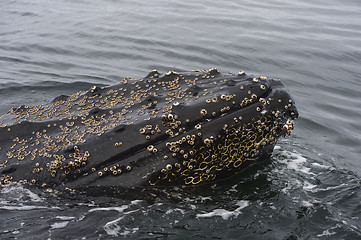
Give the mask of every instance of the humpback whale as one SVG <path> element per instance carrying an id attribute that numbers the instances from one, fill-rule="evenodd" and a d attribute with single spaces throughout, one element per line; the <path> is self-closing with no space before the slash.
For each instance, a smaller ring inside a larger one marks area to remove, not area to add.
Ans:
<path id="1" fill-rule="evenodd" d="M 151 71 L 146 77 L 140 79 L 124 78 L 121 83 L 107 87 L 92 86 L 88 91 L 79 91 L 70 96 L 61 95 L 48 104 L 13 108 L 0 117 L 0 181 L 2 185 L 13 182 L 53 187 L 59 186 L 72 189 L 99 186 L 129 187 L 138 186 L 173 186 L 196 185 L 221 180 L 239 173 L 250 164 L 269 158 L 279 137 L 289 135 L 294 127 L 294 120 L 299 116 L 294 101 L 281 81 L 260 76 L 247 75 L 244 71 L 234 74 L 224 74 L 214 69 L 178 73 L 173 71 L 162 74 L 155 70 Z"/>

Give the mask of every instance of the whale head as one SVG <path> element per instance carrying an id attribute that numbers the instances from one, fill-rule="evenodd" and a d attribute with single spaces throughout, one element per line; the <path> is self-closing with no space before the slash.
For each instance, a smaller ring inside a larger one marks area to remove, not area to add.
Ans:
<path id="1" fill-rule="evenodd" d="M 1 147 L 0 156 L 4 160 L 1 169 L 2 182 L 16 181 L 29 182 L 36 184 L 59 185 L 71 188 L 84 188 L 96 186 L 118 186 L 122 187 L 143 186 L 195 185 L 224 179 L 240 172 L 250 164 L 270 157 L 278 138 L 290 134 L 294 127 L 294 120 L 299 116 L 294 102 L 285 86 L 280 80 L 251 76 L 241 72 L 237 74 L 223 74 L 215 69 L 178 73 L 171 71 L 162 75 L 157 70 L 152 71 L 144 78 L 137 80 L 126 78 L 119 84 L 108 87 L 93 87 L 88 91 L 75 93 L 71 96 L 61 96 L 48 105 L 40 106 L 23 106 L 11 110 L 0 118 Z"/>

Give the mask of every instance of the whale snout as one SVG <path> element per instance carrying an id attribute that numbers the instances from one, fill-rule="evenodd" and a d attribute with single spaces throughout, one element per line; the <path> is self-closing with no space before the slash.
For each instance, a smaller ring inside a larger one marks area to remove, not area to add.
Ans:
<path id="1" fill-rule="evenodd" d="M 12 109 L 8 113 L 0 117 L 0 158 L 7 159 L 0 166 L 0 182 L 5 183 L 10 181 L 25 182 L 42 185 L 65 186 L 69 188 L 83 188 L 112 186 L 123 187 L 162 185 L 194 185 L 221 180 L 238 173 L 251 164 L 269 157 L 279 137 L 291 134 L 298 112 L 293 99 L 282 81 L 261 76 L 257 77 L 240 72 L 236 74 L 224 74 L 215 69 L 178 73 L 172 71 L 162 74 L 154 70 L 145 77 L 138 80 L 127 78 L 117 85 L 106 87 L 92 87 L 89 91 L 76 93 L 70 96 L 61 96 L 45 106 L 24 106 Z"/>
<path id="2" fill-rule="evenodd" d="M 291 97 L 287 88 L 281 80 L 277 79 L 270 79 L 270 92 L 268 98 L 270 101 L 271 108 L 271 112 L 275 119 L 275 123 L 278 127 L 277 131 L 277 135 L 285 136 L 290 135 L 294 127 L 294 121 L 298 118 L 299 114 L 297 109 L 295 105 L 295 100 Z"/>

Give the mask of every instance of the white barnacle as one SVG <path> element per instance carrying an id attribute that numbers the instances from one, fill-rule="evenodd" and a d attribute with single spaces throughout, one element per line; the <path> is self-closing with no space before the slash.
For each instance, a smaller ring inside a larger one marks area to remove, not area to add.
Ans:
<path id="1" fill-rule="evenodd" d="M 149 145 L 147 148 L 147 149 L 149 152 L 153 152 L 154 148 L 154 146 L 153 145 Z"/>

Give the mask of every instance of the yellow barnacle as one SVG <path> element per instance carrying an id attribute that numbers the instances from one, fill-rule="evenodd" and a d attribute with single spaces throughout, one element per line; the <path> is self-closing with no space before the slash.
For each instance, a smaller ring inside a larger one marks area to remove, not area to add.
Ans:
<path id="1" fill-rule="evenodd" d="M 201 109 L 200 113 L 202 116 L 206 116 L 207 114 L 207 110 L 205 109 Z"/>
<path id="2" fill-rule="evenodd" d="M 266 79 L 267 81 L 267 77 L 261 76 L 258 78 L 265 81 Z"/>

